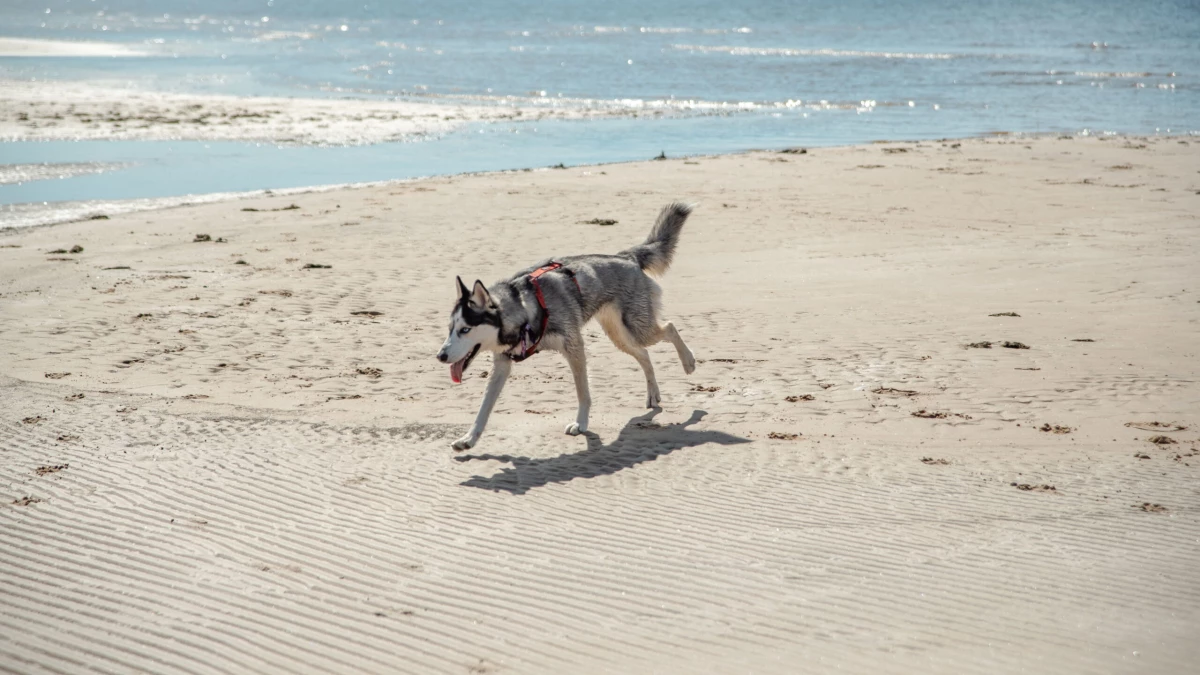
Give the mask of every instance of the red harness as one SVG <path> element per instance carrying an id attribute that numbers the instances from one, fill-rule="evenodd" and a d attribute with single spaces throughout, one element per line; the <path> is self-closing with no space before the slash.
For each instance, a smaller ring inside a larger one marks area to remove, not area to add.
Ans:
<path id="1" fill-rule="evenodd" d="M 549 313 L 540 284 L 539 278 L 545 274 L 564 267 L 561 263 L 553 262 L 540 268 L 530 274 L 529 278 L 533 286 L 538 304 L 542 311 L 541 329 L 536 339 L 532 339 L 532 330 L 528 323 L 522 328 L 520 340 L 517 346 L 521 348 L 520 354 L 509 354 L 512 359 L 517 362 L 522 361 L 536 353 L 541 342 L 547 331 L 549 320 Z M 582 290 L 574 273 L 569 270 L 564 269 L 574 281 L 582 296 Z"/>

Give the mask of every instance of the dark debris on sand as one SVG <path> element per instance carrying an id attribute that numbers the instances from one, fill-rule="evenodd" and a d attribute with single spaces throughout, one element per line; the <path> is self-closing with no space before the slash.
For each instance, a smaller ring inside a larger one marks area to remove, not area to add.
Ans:
<path id="1" fill-rule="evenodd" d="M 1036 485 L 1012 482 L 1010 485 L 1016 487 L 1019 491 L 1038 492 L 1057 492 L 1056 487 L 1052 485 L 1048 485 L 1044 484 L 1040 485 Z"/>
<path id="2" fill-rule="evenodd" d="M 1126 423 L 1125 426 L 1149 431 L 1162 431 L 1173 432 L 1187 430 L 1187 426 L 1174 423 L 1165 423 L 1157 421 L 1144 422 L 1136 421 Z"/>
<path id="3" fill-rule="evenodd" d="M 263 209 L 248 207 L 241 209 L 244 212 L 273 212 L 293 210 L 298 210 L 302 208 L 295 204 L 290 204 L 290 205 L 283 207 L 271 209 Z"/>
<path id="4" fill-rule="evenodd" d="M 956 417 L 968 420 L 973 419 L 970 415 L 940 411 L 930 411 L 925 409 L 921 409 L 910 413 L 914 417 L 929 419 L 944 419 L 952 417 Z"/>
<path id="5" fill-rule="evenodd" d="M 917 396 L 918 392 L 911 390 L 907 390 L 888 387 L 877 387 L 871 392 L 880 395 L 885 395 L 909 397 Z"/>

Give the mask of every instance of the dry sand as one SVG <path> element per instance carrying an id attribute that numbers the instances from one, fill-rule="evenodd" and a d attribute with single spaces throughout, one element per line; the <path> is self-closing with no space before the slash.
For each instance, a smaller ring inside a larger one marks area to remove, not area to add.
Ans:
<path id="1" fill-rule="evenodd" d="M 898 144 L 445 178 L 357 190 L 194 206 L 0 235 L 0 669 L 24 672 L 107 672 L 716 673 L 1186 673 L 1200 663 L 1200 357 L 1200 194 L 1198 144 L 1177 138 L 1002 139 Z M 555 353 L 519 365 L 479 446 L 457 457 L 448 447 L 473 417 L 490 363 L 481 358 L 460 387 L 432 357 L 443 338 L 456 273 L 491 280 L 552 254 L 616 251 L 643 238 L 657 209 L 672 198 L 700 201 L 665 284 L 667 311 L 702 363 L 685 377 L 667 344 L 653 348 L 666 410 L 645 415 L 641 370 L 589 327 L 594 419 L 587 438 L 561 434 L 575 407 L 568 369 Z"/>

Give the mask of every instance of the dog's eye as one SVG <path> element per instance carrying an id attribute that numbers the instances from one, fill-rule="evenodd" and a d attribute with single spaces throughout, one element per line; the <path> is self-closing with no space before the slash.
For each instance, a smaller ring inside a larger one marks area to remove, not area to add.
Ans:
<path id="1" fill-rule="evenodd" d="M 460 329 L 458 332 L 459 335 L 465 335 L 470 332 L 471 328 L 472 327 L 468 326 Z"/>

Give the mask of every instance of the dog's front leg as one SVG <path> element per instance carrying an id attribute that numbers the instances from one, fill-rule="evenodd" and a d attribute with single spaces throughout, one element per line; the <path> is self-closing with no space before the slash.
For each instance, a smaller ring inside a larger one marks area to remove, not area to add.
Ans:
<path id="1" fill-rule="evenodd" d="M 511 370 L 512 362 L 511 358 L 503 354 L 495 354 L 493 361 L 493 368 L 481 406 L 474 423 L 466 435 L 455 441 L 451 446 L 456 450 L 465 450 L 473 447 L 483 433 L 491 413 Z"/>
<path id="2" fill-rule="evenodd" d="M 588 421 L 591 402 L 585 350 L 582 344 L 572 344 L 564 347 L 563 351 L 572 371 L 577 392 L 578 404 L 577 418 L 575 422 L 567 426 L 566 433 L 570 435 L 577 435 L 587 431 Z"/>

